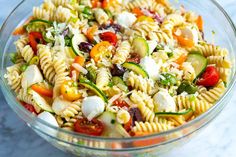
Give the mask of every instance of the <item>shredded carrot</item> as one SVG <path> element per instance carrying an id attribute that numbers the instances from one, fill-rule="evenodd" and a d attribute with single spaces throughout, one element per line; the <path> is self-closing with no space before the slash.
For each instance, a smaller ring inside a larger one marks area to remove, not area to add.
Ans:
<path id="1" fill-rule="evenodd" d="M 199 15 L 196 21 L 196 23 L 198 27 L 199 30 L 202 31 L 203 31 L 203 20 L 202 16 Z"/>
<path id="2" fill-rule="evenodd" d="M 144 15 L 140 8 L 137 8 L 137 7 L 133 9 L 132 12 L 133 13 L 138 17 L 139 17 Z"/>
<path id="3" fill-rule="evenodd" d="M 186 54 L 182 54 L 175 62 L 176 63 L 180 65 L 181 65 L 186 61 L 187 57 L 187 55 Z"/>
<path id="4" fill-rule="evenodd" d="M 88 28 L 86 35 L 86 36 L 90 41 L 94 41 L 94 36 L 95 32 L 99 31 L 98 30 L 98 26 L 96 25 L 91 26 L 93 27 Z"/>

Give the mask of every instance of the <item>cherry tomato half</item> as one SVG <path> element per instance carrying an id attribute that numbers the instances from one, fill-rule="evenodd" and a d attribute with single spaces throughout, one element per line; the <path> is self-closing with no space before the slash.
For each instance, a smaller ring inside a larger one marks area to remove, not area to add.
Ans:
<path id="1" fill-rule="evenodd" d="M 41 33 L 39 32 L 30 32 L 28 37 L 29 39 L 29 43 L 33 50 L 36 55 L 37 51 L 37 46 L 39 43 L 43 43 L 44 45 L 45 42 Z"/>
<path id="2" fill-rule="evenodd" d="M 21 102 L 22 106 L 27 110 L 32 113 L 33 113 L 37 114 L 33 105 L 25 103 L 26 102 Z"/>
<path id="3" fill-rule="evenodd" d="M 213 66 L 208 66 L 205 71 L 202 75 L 201 77 L 197 82 L 198 85 L 201 85 L 207 87 L 215 86 L 218 82 L 220 78 L 220 76 L 215 67 Z"/>
<path id="4" fill-rule="evenodd" d="M 129 108 L 129 106 L 124 100 L 120 100 L 118 99 L 113 102 L 114 105 L 122 108 L 122 107 L 126 107 Z"/>
<path id="5" fill-rule="evenodd" d="M 124 128 L 127 132 L 131 131 L 131 129 L 133 122 L 132 117 L 130 117 L 130 119 L 125 125 L 124 123 Z"/>
<path id="6" fill-rule="evenodd" d="M 90 55 L 96 62 L 99 61 L 99 60 L 102 55 L 107 53 L 108 51 L 109 53 L 109 48 L 111 45 L 110 43 L 106 41 L 103 41 L 95 45 L 92 49 L 90 53 Z"/>
<path id="7" fill-rule="evenodd" d="M 74 101 L 79 99 L 80 97 L 81 99 L 81 95 L 78 90 L 77 83 L 71 80 L 66 80 L 61 86 L 61 94 L 64 96 L 62 97 L 69 101 Z"/>
<path id="8" fill-rule="evenodd" d="M 116 34 L 112 32 L 106 32 L 102 33 L 99 35 L 101 39 L 101 40 L 110 42 L 112 44 L 115 46 L 116 45 L 118 40 Z"/>
<path id="9" fill-rule="evenodd" d="M 95 119 L 93 119 L 90 121 L 85 118 L 80 118 L 82 119 L 78 119 L 75 123 L 74 126 L 74 130 L 79 133 L 95 136 L 100 136 L 102 133 L 104 129 L 104 125 L 99 120 Z"/>

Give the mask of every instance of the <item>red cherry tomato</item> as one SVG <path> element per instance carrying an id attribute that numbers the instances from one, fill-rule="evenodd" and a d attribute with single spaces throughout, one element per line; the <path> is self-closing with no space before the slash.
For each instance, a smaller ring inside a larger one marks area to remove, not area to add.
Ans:
<path id="1" fill-rule="evenodd" d="M 22 102 L 23 103 L 21 103 L 24 108 L 30 112 L 33 113 L 37 114 L 34 107 L 33 106 L 33 105 Z"/>
<path id="2" fill-rule="evenodd" d="M 74 126 L 74 130 L 79 133 L 95 136 L 100 136 L 102 133 L 104 129 L 104 125 L 99 120 L 95 119 L 93 119 L 90 121 L 85 118 L 80 118 L 82 119 L 78 119 L 75 123 Z"/>
<path id="3" fill-rule="evenodd" d="M 131 129 L 133 121 L 131 116 L 130 119 L 125 125 L 124 123 L 124 128 L 127 132 L 131 131 Z"/>
<path id="4" fill-rule="evenodd" d="M 201 85 L 207 87 L 215 86 L 218 82 L 220 78 L 220 76 L 215 67 L 213 66 L 208 66 L 205 71 L 202 75 L 201 77 L 197 82 L 198 85 Z"/>
<path id="5" fill-rule="evenodd" d="M 102 33 L 99 35 L 101 39 L 101 40 L 110 42 L 112 44 L 115 46 L 118 40 L 116 34 L 112 32 L 105 32 L 103 33 Z"/>
<path id="6" fill-rule="evenodd" d="M 39 43 L 43 43 L 44 45 L 45 42 L 41 33 L 39 32 L 30 32 L 28 37 L 29 39 L 29 43 L 33 50 L 36 55 L 37 51 L 37 46 Z"/>
<path id="7" fill-rule="evenodd" d="M 129 105 L 123 100 L 122 101 L 118 99 L 113 102 L 114 105 L 122 108 L 123 107 L 127 107 L 128 109 Z"/>

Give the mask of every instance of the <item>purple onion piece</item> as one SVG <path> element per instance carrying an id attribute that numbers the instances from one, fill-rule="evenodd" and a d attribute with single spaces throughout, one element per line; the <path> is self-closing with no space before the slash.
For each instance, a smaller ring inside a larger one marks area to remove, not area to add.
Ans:
<path id="1" fill-rule="evenodd" d="M 125 70 L 121 65 L 115 64 L 114 64 L 112 69 L 111 72 L 112 76 L 123 76 L 124 72 L 125 74 Z"/>
<path id="2" fill-rule="evenodd" d="M 68 27 L 62 31 L 61 34 L 62 35 L 65 37 L 65 36 L 69 35 L 69 28 Z"/>
<path id="3" fill-rule="evenodd" d="M 135 121 L 139 122 L 143 121 L 143 118 L 139 109 L 137 108 L 130 108 L 128 112 L 129 112 L 131 117 L 132 117 L 132 126 L 136 125 L 135 124 Z"/>
<path id="4" fill-rule="evenodd" d="M 93 47 L 94 46 L 90 43 L 86 42 L 81 42 L 79 45 L 79 50 L 85 52 L 86 53 L 90 53 L 90 52 Z"/>

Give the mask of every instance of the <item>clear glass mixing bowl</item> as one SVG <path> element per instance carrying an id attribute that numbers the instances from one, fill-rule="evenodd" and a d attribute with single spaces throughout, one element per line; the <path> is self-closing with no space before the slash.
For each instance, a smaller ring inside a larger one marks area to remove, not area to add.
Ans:
<path id="1" fill-rule="evenodd" d="M 80 156 L 156 156 L 182 145 L 190 140 L 193 135 L 195 135 L 211 121 L 216 117 L 228 102 L 231 97 L 233 87 L 235 83 L 235 66 L 236 38 L 236 30 L 230 18 L 219 4 L 213 0 L 200 0 L 196 1 L 190 0 L 182 0 L 178 3 L 174 0 L 171 2 L 178 8 L 182 3 L 186 9 L 195 11 L 203 16 L 205 23 L 205 36 L 207 40 L 211 42 L 214 40 L 214 43 L 228 49 L 230 53 L 230 58 L 232 62 L 232 71 L 227 91 L 215 105 L 205 113 L 188 123 L 169 131 L 157 134 L 155 134 L 143 137 L 135 137 L 122 139 L 116 138 L 92 137 L 60 129 L 51 125 L 46 122 L 39 119 L 24 109 L 17 101 L 14 94 L 10 89 L 4 76 L 7 66 L 10 65 L 9 52 L 15 52 L 14 42 L 17 38 L 11 35 L 12 31 L 32 14 L 32 7 L 40 5 L 43 0 L 24 0 L 14 9 L 3 25 L 0 31 L 1 72 L 1 88 L 5 97 L 7 102 L 14 111 L 38 134 L 53 145 L 60 149 L 74 154 Z M 216 33 L 213 40 L 212 31 Z"/>

